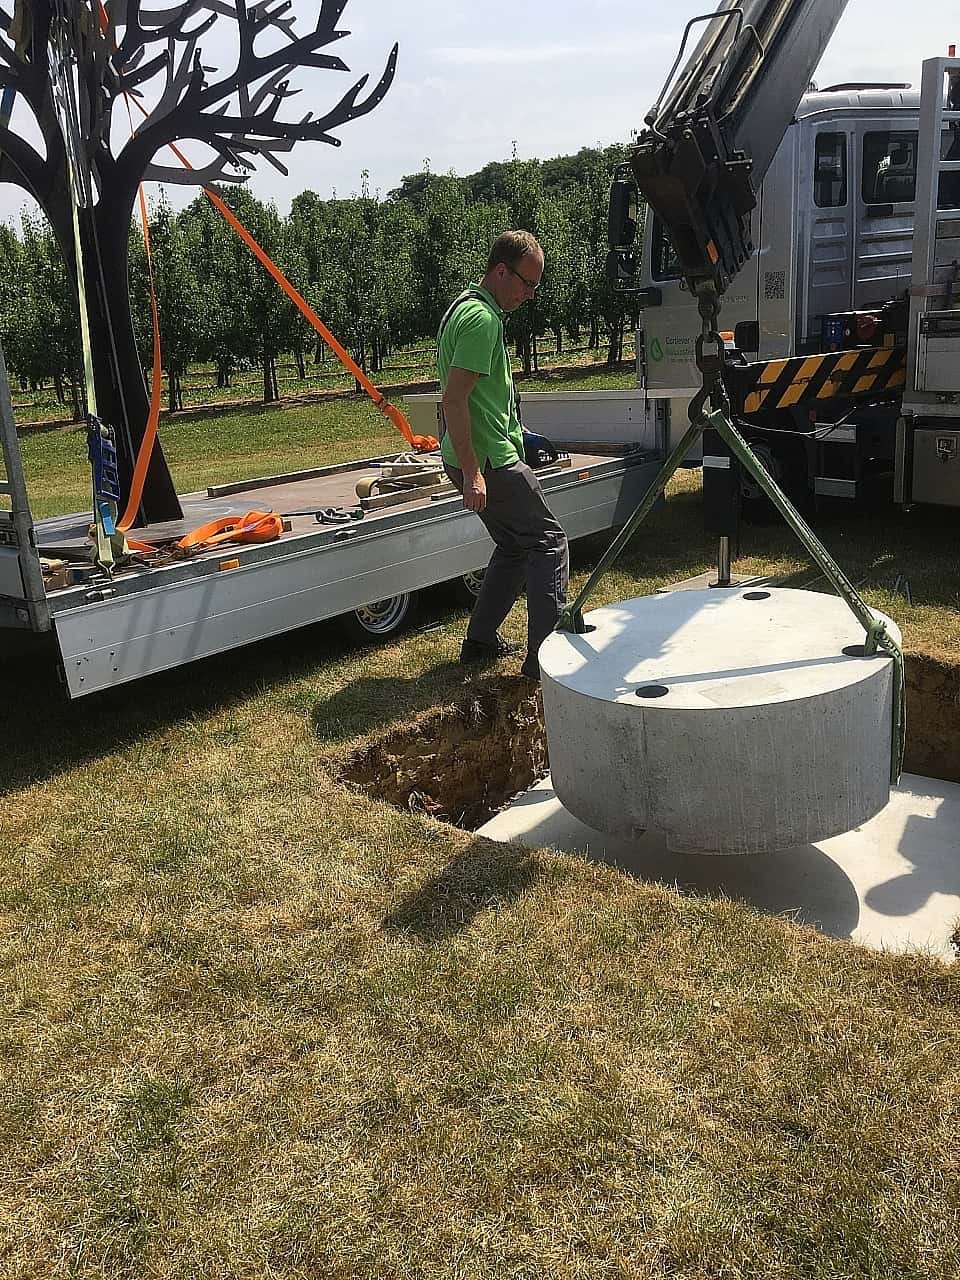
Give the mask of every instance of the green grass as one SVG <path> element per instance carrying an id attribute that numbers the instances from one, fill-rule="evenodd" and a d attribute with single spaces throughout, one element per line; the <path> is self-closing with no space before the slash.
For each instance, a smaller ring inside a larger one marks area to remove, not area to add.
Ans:
<path id="1" fill-rule="evenodd" d="M 405 448 L 402 438 L 364 395 L 271 407 L 257 406 L 161 419 L 160 436 L 179 493 L 198 491 L 213 483 L 225 483 L 362 457 L 379 456 Z M 21 450 L 33 513 L 37 518 L 89 509 L 89 477 L 84 428 L 76 426 L 27 433 L 21 437 Z M 530 379 L 523 384 L 527 390 L 590 388 L 598 385 L 597 374 L 557 381 Z M 628 387 L 634 384 L 630 373 L 600 374 L 603 387 Z M 393 401 L 403 407 L 402 396 Z"/>
<path id="2" fill-rule="evenodd" d="M 960 1271 L 960 1177 L 956 1140 L 960 1091 L 960 973 L 922 956 L 878 956 L 725 900 L 692 899 L 571 858 L 501 845 L 358 796 L 333 781 L 330 761 L 385 726 L 460 697 L 471 684 L 454 662 L 465 618 L 438 594 L 427 599 L 426 628 L 379 650 L 352 649 L 332 622 L 70 705 L 39 661 L 11 669 L 0 715 L 4 746 L 0 814 L 0 1275 L 19 1277 L 288 1277 L 617 1280 L 669 1276 L 693 1280 L 952 1280 Z M 948 590 L 943 530 L 844 514 L 821 521 L 824 536 L 873 596 L 907 563 L 916 607 L 941 609 Z M 686 474 L 597 598 L 618 598 L 707 567 L 712 545 L 698 531 L 696 478 Z M 301 445 L 294 408 L 251 422 L 214 417 L 201 425 L 221 467 L 287 469 Z M 69 489 L 58 454 L 63 433 L 30 438 L 40 494 L 52 503 Z M 776 527 L 745 532 L 751 561 L 809 572 Z M 377 440 L 366 426 L 323 419 L 328 451 Z M 178 466 L 203 467 L 200 444 L 173 441 Z M 574 547 L 578 583 L 598 553 L 595 542 Z M 507 632 L 523 633 L 517 610 Z"/>
<path id="3" fill-rule="evenodd" d="M 181 391 L 185 410 L 213 405 L 262 402 L 263 372 L 255 365 L 234 371 L 229 387 L 216 386 L 216 367 L 211 365 L 193 365 L 181 378 Z M 319 364 L 307 359 L 305 378 L 301 379 L 293 359 L 287 355 L 277 362 L 277 378 L 281 399 L 315 396 L 324 392 L 350 390 L 355 385 L 352 376 L 344 372 L 338 361 L 329 353 Z M 383 370 L 368 375 L 377 386 L 432 380 L 435 376 L 435 347 L 422 343 L 393 352 L 384 362 Z M 18 422 L 41 423 L 63 423 L 72 415 L 69 387 L 65 388 L 67 403 L 58 403 L 52 382 L 36 390 L 12 388 L 14 412 Z M 571 345 L 569 337 L 563 353 L 557 357 L 552 337 L 539 341 L 540 361 L 545 364 L 596 365 L 605 358 L 605 349 L 590 350 L 580 342 Z M 633 334 L 626 334 L 624 344 L 625 359 L 633 358 L 635 351 Z M 521 363 L 513 356 L 513 368 L 519 371 Z M 164 393 L 166 405 L 167 387 L 165 381 Z"/>

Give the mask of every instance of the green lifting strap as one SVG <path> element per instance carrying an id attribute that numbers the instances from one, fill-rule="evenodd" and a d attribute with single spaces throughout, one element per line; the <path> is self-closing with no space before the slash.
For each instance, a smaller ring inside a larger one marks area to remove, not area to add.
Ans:
<path id="1" fill-rule="evenodd" d="M 583 634 L 586 629 L 583 617 L 584 605 L 596 587 L 660 497 L 677 468 L 708 425 L 715 430 L 741 464 L 754 479 L 804 546 L 822 573 L 850 608 L 865 631 L 864 654 L 870 656 L 881 650 L 893 659 L 893 718 L 891 738 L 891 784 L 896 785 L 901 776 L 906 734 L 905 671 L 902 650 L 888 630 L 884 621 L 874 614 L 813 531 L 765 469 L 724 411 L 716 409 L 692 423 L 664 464 L 639 505 L 605 553 L 574 601 L 561 612 L 556 630 Z"/>
<path id="2" fill-rule="evenodd" d="M 62 0 L 58 0 L 49 53 L 61 130 L 66 151 L 66 166 L 72 209 L 72 220 L 87 413 L 94 421 L 99 418 L 97 403 L 92 343 L 85 283 L 84 254 L 80 224 L 80 208 L 87 203 L 83 188 L 89 188 L 89 180 L 82 178 L 80 168 L 82 146 L 76 105 L 68 69 L 67 16 Z M 125 536 L 117 527 L 118 510 L 116 501 L 93 492 L 94 558 L 109 572 L 118 560 L 130 553 Z"/>

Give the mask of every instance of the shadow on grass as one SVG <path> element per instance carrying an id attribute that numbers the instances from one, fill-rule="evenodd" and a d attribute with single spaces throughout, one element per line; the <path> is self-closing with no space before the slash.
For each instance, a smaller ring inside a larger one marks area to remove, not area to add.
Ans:
<path id="1" fill-rule="evenodd" d="M 236 650 L 70 702 L 58 678 L 53 650 L 7 660 L 4 664 L 6 695 L 0 703 L 0 733 L 4 744 L 0 795 L 7 794 L 120 750 L 151 733 L 230 708 L 257 694 L 272 682 L 308 674 L 322 662 L 339 660 L 350 651 L 350 642 L 328 621 Z"/>
<path id="2" fill-rule="evenodd" d="M 883 589 L 903 594 L 911 603 L 956 609 L 960 603 L 960 575 L 957 570 L 955 549 L 960 528 L 960 513 L 949 508 L 917 507 L 905 513 L 888 501 L 854 508 L 837 499 L 822 502 L 818 510 L 804 512 L 809 524 L 851 581 L 867 589 Z M 741 555 L 778 559 L 802 554 L 801 543 L 776 513 L 770 520 L 742 525 Z M 810 586 L 821 591 L 829 588 L 812 564 L 781 582 L 785 586 Z"/>
<path id="3" fill-rule="evenodd" d="M 403 721 L 427 709 L 460 699 L 476 677 L 454 661 L 411 676 L 362 676 L 316 704 L 312 712 L 313 728 L 321 746 L 333 748 L 341 743 Z"/>
<path id="4" fill-rule="evenodd" d="M 467 929 L 479 913 L 499 908 L 520 898 L 538 879 L 541 872 L 535 853 L 518 845 L 503 844 L 478 836 L 457 859 L 403 900 L 383 920 L 385 931 L 412 934 L 425 942 L 441 942 Z"/>
<path id="5" fill-rule="evenodd" d="M 3 744 L 0 797 L 118 751 L 152 733 L 226 710 L 280 682 L 306 678 L 325 664 L 363 655 L 335 618 L 70 702 L 57 674 L 55 646 L 51 642 L 36 653 L 3 659 L 6 695 L 0 702 L 0 734 Z M 349 684 L 314 710 L 314 727 L 321 736 L 334 743 L 460 695 L 468 678 L 457 664 L 442 664 L 422 674 L 400 677 L 364 677 Z M 423 617 L 427 629 L 446 626 L 465 627 L 465 615 L 440 588 L 425 593 Z M 404 644 L 416 643 L 417 631 L 401 638 Z"/>

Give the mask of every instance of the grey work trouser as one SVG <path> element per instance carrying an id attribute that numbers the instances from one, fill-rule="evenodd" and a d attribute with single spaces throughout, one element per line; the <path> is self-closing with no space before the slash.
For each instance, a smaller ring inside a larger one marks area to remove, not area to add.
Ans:
<path id="1" fill-rule="evenodd" d="M 496 545 L 470 618 L 467 638 L 482 644 L 494 644 L 498 629 L 526 584 L 528 615 L 527 655 L 535 663 L 540 644 L 554 628 L 562 605 L 566 602 L 569 566 L 568 547 L 565 531 L 548 507 L 535 472 L 523 461 L 505 467 L 483 469 L 488 501 L 479 517 Z M 463 471 L 444 465 L 451 482 L 463 492 Z"/>

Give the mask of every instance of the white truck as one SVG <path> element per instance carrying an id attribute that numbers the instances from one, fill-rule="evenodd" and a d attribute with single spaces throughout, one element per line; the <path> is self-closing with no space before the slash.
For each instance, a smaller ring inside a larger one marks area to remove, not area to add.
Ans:
<path id="1" fill-rule="evenodd" d="M 718 14 L 654 119 L 638 150 L 667 147 L 656 137 L 662 126 L 674 141 L 695 134 L 709 163 L 709 131 L 724 137 L 711 186 L 676 164 L 671 177 L 642 171 L 641 185 L 654 183 L 640 243 L 629 243 L 627 200 L 615 189 L 611 212 L 614 269 L 622 286 L 637 290 L 642 307 L 643 388 L 672 425 L 683 419 L 701 380 L 694 356 L 701 320 L 690 274 L 691 206 L 705 210 L 715 233 L 729 219 L 743 221 L 726 250 L 721 321 L 728 354 L 724 379 L 740 428 L 771 474 L 792 492 L 855 498 L 877 477 L 893 477 L 896 500 L 960 506 L 960 270 L 960 62 L 951 56 L 924 63 L 922 94 L 903 84 L 840 84 L 790 100 L 790 85 L 803 87 L 847 0 L 745 1 Z M 698 90 L 715 105 L 696 103 Z M 753 189 L 744 193 L 743 169 Z M 745 497 L 756 496 L 746 479 Z"/>

